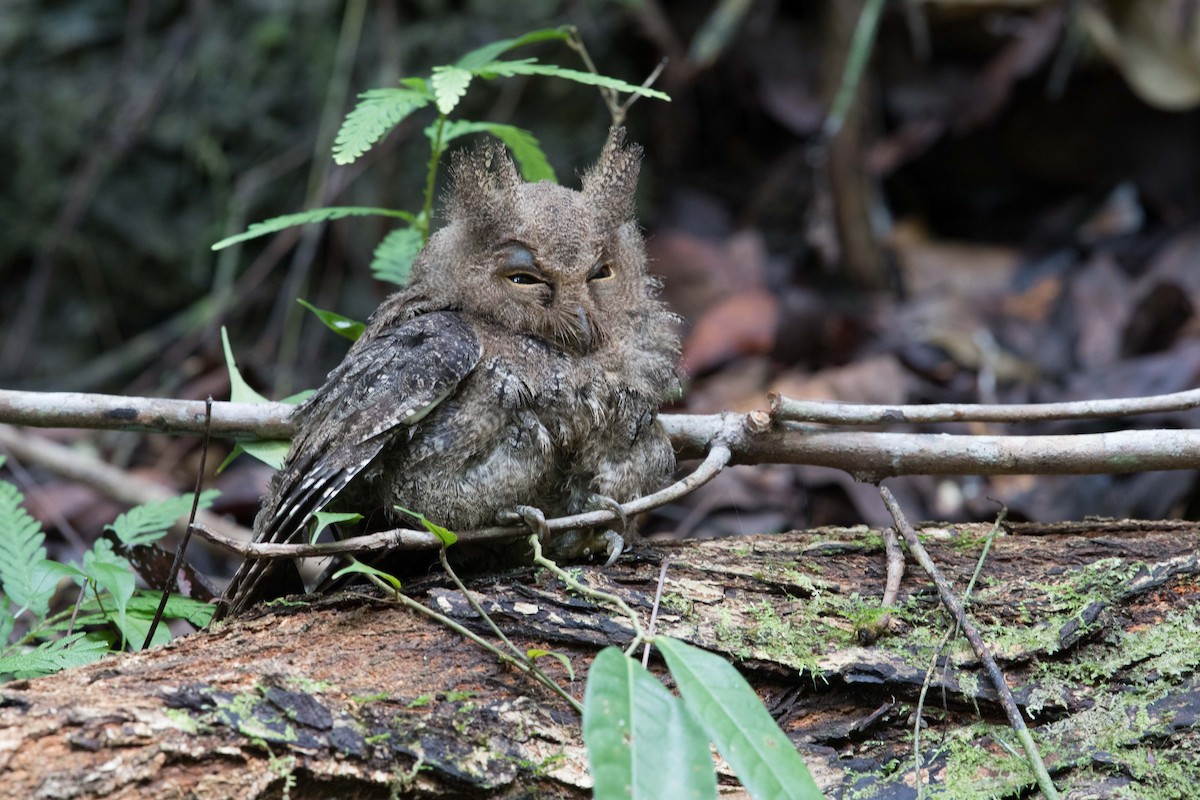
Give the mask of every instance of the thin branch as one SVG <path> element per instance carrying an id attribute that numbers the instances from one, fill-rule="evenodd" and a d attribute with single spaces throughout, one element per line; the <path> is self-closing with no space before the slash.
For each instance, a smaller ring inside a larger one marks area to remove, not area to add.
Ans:
<path id="1" fill-rule="evenodd" d="M 926 550 L 889 489 L 880 485 L 880 494 L 899 531 L 918 562 L 933 581 L 943 604 L 961 629 L 984 668 L 996 691 L 1000 703 L 1012 727 L 1021 741 L 1028 761 L 1047 800 L 1056 800 L 1059 796 L 1001 670 L 972 620 L 966 615 L 963 606 Z"/>
<path id="2" fill-rule="evenodd" d="M 1006 404 L 984 405 L 968 404 L 876 405 L 793 399 L 774 393 L 770 393 L 771 413 L 775 420 L 847 425 L 862 425 L 896 423 L 1005 422 L 1011 423 L 1104 418 L 1190 410 L 1200 406 L 1200 388 L 1176 393 L 1155 396 L 1038 404 Z"/>
<path id="3" fill-rule="evenodd" d="M 206 430 L 203 442 L 187 527 L 177 547 L 172 564 L 165 580 L 160 601 L 146 635 L 142 649 L 147 649 L 151 646 L 156 629 L 164 613 L 178 573 L 183 563 L 183 559 L 195 525 L 206 466 L 210 440 L 212 397 L 206 398 Z"/>
<path id="4" fill-rule="evenodd" d="M 1099 434 L 1039 436 L 984 436 L 837 431 L 810 429 L 787 421 L 771 427 L 764 411 L 744 415 L 663 415 L 659 417 L 681 459 L 702 457 L 723 434 L 734 464 L 789 463 L 839 468 L 862 480 L 873 481 L 901 474 L 1101 474 L 1200 468 L 1200 430 L 1133 430 Z M 0 390 L 0 422 L 49 427 L 77 427 L 181 433 L 203 432 L 203 402 L 63 393 L 43 393 Z M 280 403 L 213 403 L 213 435 L 240 438 L 287 438 L 293 430 L 288 418 L 294 407 Z M 1147 407 L 1157 402 L 1156 398 L 1138 398 Z"/>
<path id="5" fill-rule="evenodd" d="M 248 541 L 223 535 L 207 526 L 196 524 L 193 528 L 195 533 L 208 541 L 247 558 L 268 559 L 311 557 L 391 551 L 435 550 L 442 547 L 441 541 L 430 532 L 399 528 L 331 542 L 313 544 L 303 543 L 286 544 Z M 706 459 L 689 475 L 664 489 L 621 505 L 626 516 L 635 515 L 674 501 L 715 477 L 729 461 L 730 453 L 728 446 L 716 444 Z M 617 521 L 618 515 L 614 510 L 606 509 L 547 520 L 546 525 L 550 533 L 601 526 Z M 519 538 L 529 534 L 526 526 L 504 526 L 456 533 L 460 542 L 472 543 Z"/>

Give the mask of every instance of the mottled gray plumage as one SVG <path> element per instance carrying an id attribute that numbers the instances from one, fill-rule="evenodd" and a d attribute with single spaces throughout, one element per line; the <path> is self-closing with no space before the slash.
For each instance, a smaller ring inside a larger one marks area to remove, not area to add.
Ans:
<path id="1" fill-rule="evenodd" d="M 674 454 L 656 413 L 675 388 L 678 341 L 672 317 L 655 297 L 658 284 L 647 272 L 643 242 L 631 213 L 642 149 L 623 144 L 623 130 L 614 129 L 597 164 L 584 175 L 580 192 L 546 182 L 524 183 L 504 147 L 492 142 L 452 159 L 452 188 L 447 205 L 448 224 L 433 236 L 415 262 L 410 286 L 386 298 L 344 360 L 295 414 L 299 432 L 254 527 L 259 541 L 296 541 L 311 515 L 334 499 L 363 513 L 402 505 L 454 530 L 492 525 L 501 513 L 532 505 L 551 517 L 588 510 L 604 497 L 624 502 L 659 488 L 674 469 Z M 270 562 L 246 562 L 225 594 L 234 613 L 260 596 Z"/>

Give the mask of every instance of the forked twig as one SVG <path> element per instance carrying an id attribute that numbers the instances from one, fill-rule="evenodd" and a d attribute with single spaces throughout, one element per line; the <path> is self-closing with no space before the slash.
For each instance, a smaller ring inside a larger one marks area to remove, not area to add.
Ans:
<path id="1" fill-rule="evenodd" d="M 1049 800 L 1055 800 L 1059 797 L 1036 745 L 999 667 L 972 620 L 967 616 L 961 603 L 926 550 L 889 489 L 881 484 L 880 494 L 899 531 L 920 565 L 933 581 L 943 604 L 961 629 L 984 668 L 997 693 L 1000 704 L 1022 744 L 1029 764 L 1045 797 Z"/>

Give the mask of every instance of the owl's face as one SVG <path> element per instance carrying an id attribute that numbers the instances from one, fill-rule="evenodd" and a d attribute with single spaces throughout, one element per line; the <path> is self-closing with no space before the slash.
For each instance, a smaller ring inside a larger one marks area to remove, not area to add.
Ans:
<path id="1" fill-rule="evenodd" d="M 630 215 L 641 150 L 621 147 L 619 135 L 615 133 L 596 167 L 585 176 L 582 192 L 546 182 L 522 183 L 509 156 L 499 146 L 484 147 L 455 163 L 455 187 L 449 204 L 450 224 L 431 239 L 429 254 L 442 253 L 430 270 L 441 269 L 452 285 L 438 282 L 455 294 L 453 305 L 517 332 L 533 336 L 580 356 L 605 348 L 628 317 L 652 293 L 653 279 L 647 277 L 643 241 Z"/>

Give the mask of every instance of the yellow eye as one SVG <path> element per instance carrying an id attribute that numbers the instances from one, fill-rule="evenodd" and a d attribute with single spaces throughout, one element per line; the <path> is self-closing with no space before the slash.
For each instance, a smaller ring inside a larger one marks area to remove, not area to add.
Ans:
<path id="1" fill-rule="evenodd" d="M 505 278 L 514 284 L 527 286 L 531 285 L 541 284 L 545 282 L 534 274 L 526 272 L 513 272 L 505 275 Z"/>
<path id="2" fill-rule="evenodd" d="M 613 272 L 610 266 L 607 262 L 601 262 L 593 268 L 588 277 L 588 281 L 597 280 L 603 280 L 613 277 Z"/>

